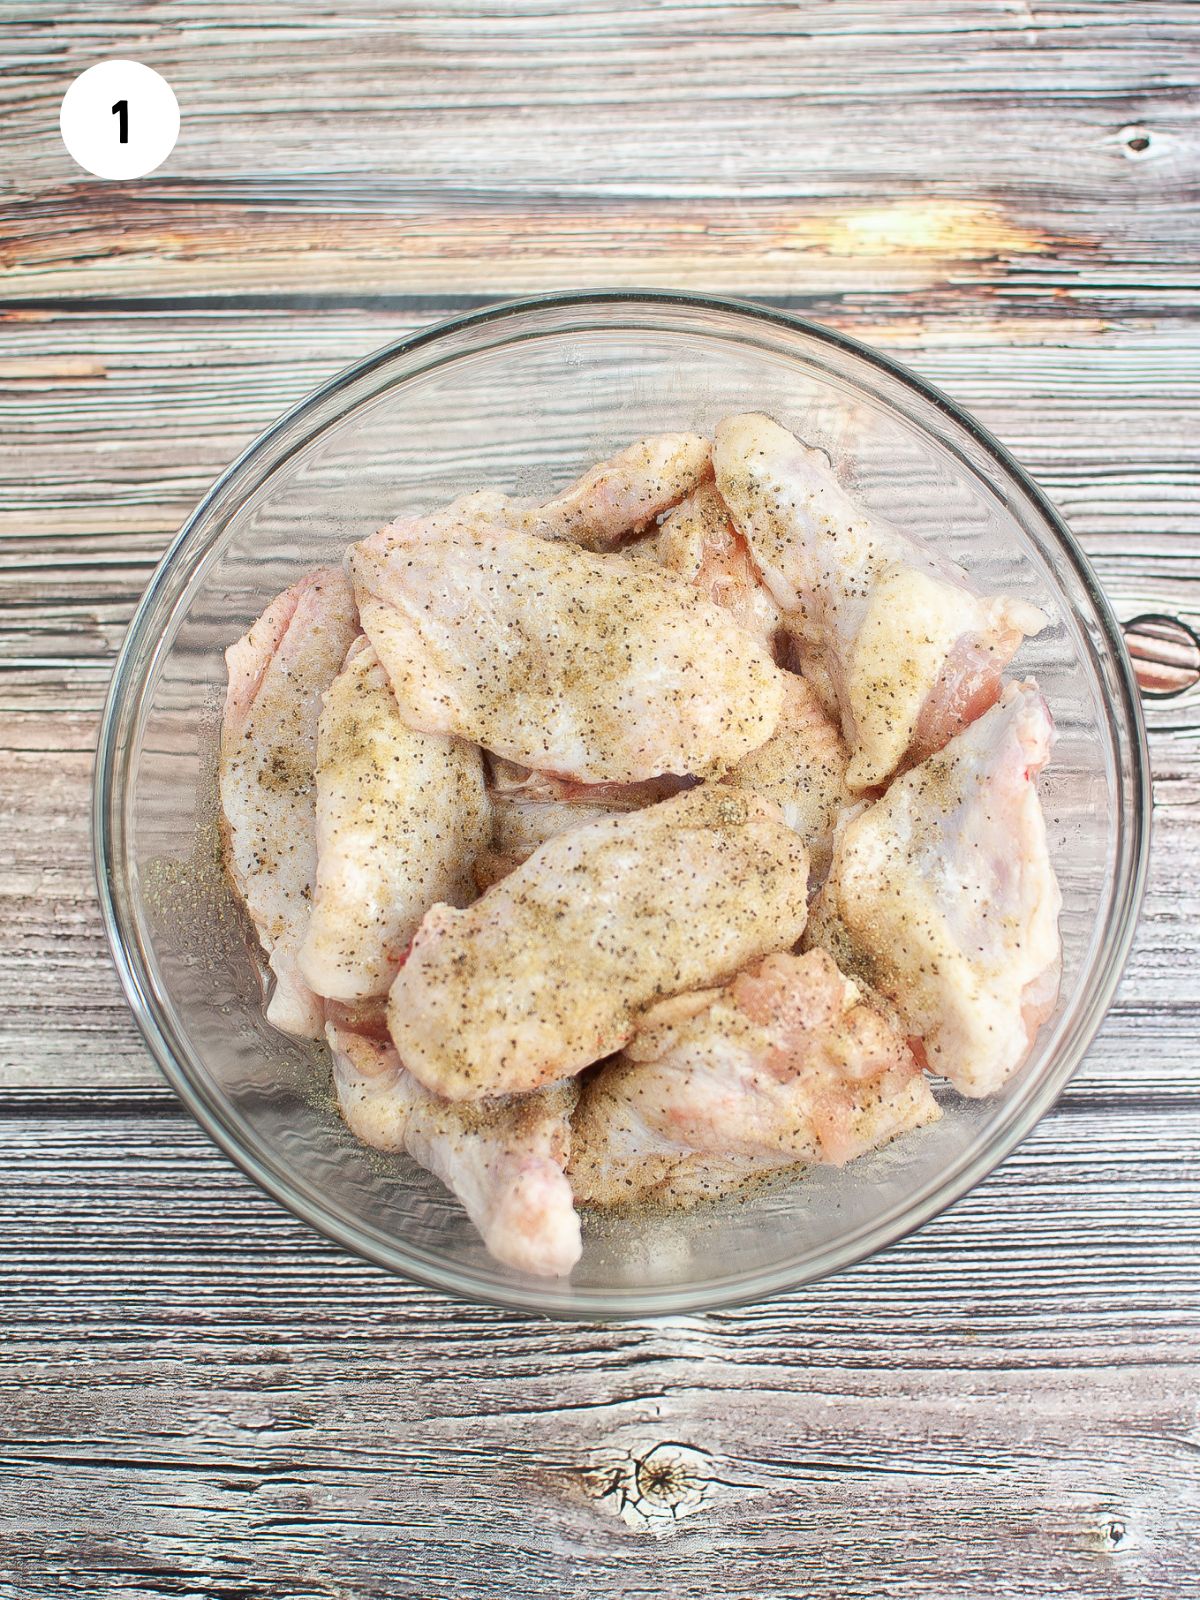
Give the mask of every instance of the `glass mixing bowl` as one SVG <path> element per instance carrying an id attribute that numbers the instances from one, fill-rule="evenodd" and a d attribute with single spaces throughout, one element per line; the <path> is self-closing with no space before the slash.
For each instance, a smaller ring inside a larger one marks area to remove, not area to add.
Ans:
<path id="1" fill-rule="evenodd" d="M 1037 487 L 983 428 L 897 364 L 832 331 L 754 306 L 679 294 L 550 295 L 457 318 L 399 342 L 340 373 L 270 428 L 226 471 L 188 521 L 157 571 L 127 633 L 102 720 L 95 784 L 94 839 L 101 903 L 114 958 L 139 1026 L 168 1080 L 213 1138 L 254 1179 L 301 1218 L 374 1262 L 460 1295 L 566 1316 L 601 1317 L 694 1311 L 798 1286 L 872 1253 L 928 1219 L 991 1171 L 1047 1110 L 1077 1067 L 1110 1002 L 1130 944 L 1143 885 L 1150 820 L 1148 761 L 1138 696 L 1120 632 L 1084 555 Z M 1037 675 L 1060 732 L 1041 790 L 1064 901 L 1062 997 L 1023 1068 L 998 1098 L 970 1102 L 939 1088 L 943 1120 L 839 1171 L 824 1169 L 692 1212 L 584 1218 L 584 1257 L 568 1282 L 525 1279 L 491 1260 L 456 1202 L 414 1164 L 361 1148 L 341 1125 L 331 1098 L 327 1057 L 276 1034 L 263 1019 L 258 956 L 220 868 L 214 758 L 225 679 L 223 651 L 281 588 L 397 514 L 429 508 L 489 483 L 524 493 L 545 492 L 644 433 L 710 428 L 729 411 L 766 409 L 823 448 L 870 506 L 962 562 L 982 585 L 1024 596 L 1047 611 L 1051 624 L 1024 648 L 1014 670 Z"/>

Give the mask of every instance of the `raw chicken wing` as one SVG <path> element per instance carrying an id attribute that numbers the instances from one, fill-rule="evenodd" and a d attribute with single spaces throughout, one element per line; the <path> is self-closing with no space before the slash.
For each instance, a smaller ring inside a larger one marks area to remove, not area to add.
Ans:
<path id="1" fill-rule="evenodd" d="M 330 1023 L 326 1031 L 334 1062 L 334 1080 L 343 1117 L 357 1139 L 382 1151 L 404 1151 L 438 1178 L 457 1196 L 495 1259 L 520 1271 L 547 1277 L 568 1274 L 581 1255 L 580 1225 L 564 1170 L 569 1148 L 569 1117 L 577 1096 L 573 1081 L 532 1095 L 466 1106 L 453 1104 L 430 1094 L 407 1072 L 390 1043 Z"/>
<path id="2" fill-rule="evenodd" d="M 677 1204 L 724 1192 L 763 1172 L 800 1163 L 842 1164 L 905 1131 L 933 1121 L 941 1114 L 903 1037 L 861 998 L 824 950 L 801 955 L 773 954 L 722 988 L 666 1000 L 646 1014 L 626 1050 L 586 1085 L 573 1121 L 570 1179 L 581 1204 L 618 1205 L 653 1195 Z"/>
<path id="3" fill-rule="evenodd" d="M 488 840 L 490 826 L 480 750 L 459 740 L 409 729 L 403 721 L 386 675 L 372 648 L 362 639 L 323 699 L 316 753 L 317 867 L 311 917 L 298 965 L 315 992 L 341 1001 L 386 993 L 423 914 L 437 900 L 463 905 L 471 896 L 473 862 Z"/>
<path id="4" fill-rule="evenodd" d="M 1049 756 L 1054 728 L 1045 703 L 1033 682 L 1009 685 L 999 702 L 940 752 L 895 781 L 883 798 L 849 817 L 836 840 L 830 875 L 817 903 L 806 943 L 824 945 L 843 967 L 894 1004 L 910 1036 L 922 1040 L 929 1065 L 969 1096 L 996 1092 L 1024 1060 L 1037 1029 L 1055 1005 L 1060 965 L 1059 889 L 1049 860 L 1045 824 L 1034 780 Z"/>
<path id="5" fill-rule="evenodd" d="M 427 915 L 391 991 L 388 1026 L 408 1069 L 435 1092 L 457 1100 L 531 1089 L 569 1075 L 621 1047 L 635 1030 L 641 1012 L 659 998 L 724 979 L 758 956 L 795 943 L 807 919 L 808 852 L 772 806 L 750 794 L 709 784 L 643 810 L 610 818 L 552 839 L 464 911 L 436 905 Z"/>
<path id="6" fill-rule="evenodd" d="M 570 489 L 539 506 L 522 525 L 542 535 L 569 539 L 591 550 L 609 549 L 648 525 L 655 517 L 684 498 L 705 477 L 711 475 L 711 444 L 698 434 L 664 434 L 641 440 L 585 473 Z"/>
<path id="7" fill-rule="evenodd" d="M 272 603 L 265 613 L 226 654 L 229 680 L 220 746 L 220 788 L 228 870 L 254 924 L 276 981 L 266 1017 L 277 1028 L 302 1037 L 319 1038 L 324 1024 L 321 1004 L 299 971 L 297 957 L 307 929 L 316 864 L 315 750 L 322 695 L 334 680 L 358 629 L 350 585 L 340 568 L 322 568 L 307 575 Z"/>
<path id="8" fill-rule="evenodd" d="M 551 539 L 565 539 L 591 550 L 611 550 L 688 495 L 711 471 L 710 441 L 692 433 L 658 435 L 640 440 L 613 458 L 590 469 L 575 484 L 545 502 L 511 497 L 491 489 L 466 494 L 422 520 L 429 532 L 444 532 L 458 527 L 497 525 Z"/>
<path id="9" fill-rule="evenodd" d="M 1023 638 L 1044 626 L 1043 613 L 1023 601 L 975 594 L 962 571 L 855 502 L 841 486 L 822 452 L 807 447 L 766 415 L 748 414 L 725 419 L 717 429 L 714 456 L 717 484 L 768 585 L 800 641 L 802 656 L 816 658 L 836 692 L 851 759 L 846 781 L 857 791 L 883 784 L 896 769 L 935 750 L 995 702 L 1001 688 L 1001 674 Z"/>
<path id="10" fill-rule="evenodd" d="M 848 755 L 839 730 L 825 712 L 815 692 L 803 677 L 787 674 L 784 703 L 778 725 L 772 737 L 739 764 L 724 782 L 751 790 L 778 806 L 787 822 L 809 847 L 812 870 L 820 878 L 828 870 L 834 829 L 841 808 L 849 803 L 845 780 Z"/>
<path id="11" fill-rule="evenodd" d="M 635 569 L 619 555 L 595 555 L 571 545 L 498 528 L 473 528 L 432 536 L 418 523 L 384 530 L 351 550 L 350 565 L 363 625 L 389 674 L 406 723 L 426 731 L 458 735 L 527 767 L 586 782 L 628 782 L 668 773 L 710 775 L 726 771 L 773 732 L 782 702 L 782 676 L 763 649 L 724 612 L 667 575 Z"/>

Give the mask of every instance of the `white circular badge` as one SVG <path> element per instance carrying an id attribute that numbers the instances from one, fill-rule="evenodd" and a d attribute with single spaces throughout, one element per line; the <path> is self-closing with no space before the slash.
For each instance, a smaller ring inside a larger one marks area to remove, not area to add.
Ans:
<path id="1" fill-rule="evenodd" d="M 71 82 L 63 99 L 60 114 L 60 131 L 68 152 L 83 169 L 99 177 L 112 180 L 134 179 L 151 173 L 167 158 L 177 141 L 180 119 L 178 104 L 173 90 L 159 72 L 132 60 L 108 60 L 88 68 Z"/>

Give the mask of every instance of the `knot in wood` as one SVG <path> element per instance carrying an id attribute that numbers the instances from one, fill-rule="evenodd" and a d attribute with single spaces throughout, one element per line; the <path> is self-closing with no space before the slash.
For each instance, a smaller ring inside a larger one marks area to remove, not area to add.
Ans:
<path id="1" fill-rule="evenodd" d="M 1165 699 L 1183 693 L 1200 681 L 1200 638 L 1188 624 L 1166 615 L 1144 614 L 1123 623 L 1122 630 L 1140 690 L 1145 699 Z"/>
<path id="2" fill-rule="evenodd" d="M 587 1495 L 619 1516 L 628 1526 L 641 1529 L 666 1526 L 703 1508 L 714 1482 L 711 1461 L 702 1451 L 676 1441 L 663 1441 L 641 1452 L 606 1452 L 580 1474 Z"/>
<path id="3" fill-rule="evenodd" d="M 1137 125 L 1130 125 L 1119 130 L 1117 138 L 1127 159 L 1136 160 L 1145 158 L 1152 152 L 1152 137 L 1149 130 Z"/>

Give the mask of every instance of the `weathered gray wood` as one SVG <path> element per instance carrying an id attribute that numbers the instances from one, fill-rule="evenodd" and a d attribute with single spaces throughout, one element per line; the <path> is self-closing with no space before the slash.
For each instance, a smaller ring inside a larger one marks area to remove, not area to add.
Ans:
<path id="1" fill-rule="evenodd" d="M 446 1302 L 342 1257 L 263 1200 L 178 1116 L 98 1120 L 79 1113 L 3 1124 L 15 1160 L 0 1205 L 0 1254 L 15 1284 L 7 1309 L 9 1393 L 0 1399 L 3 1546 L 30 1580 L 62 1572 L 68 1594 L 103 1576 L 112 1591 L 160 1595 L 227 1581 L 241 1594 L 582 1595 L 831 1593 L 874 1600 L 885 1582 L 913 1595 L 1185 1595 L 1194 1576 L 1193 1524 L 1200 1511 L 1200 1453 L 1194 1425 L 1200 1209 L 1187 1161 L 1200 1129 L 1197 1112 L 1125 1116 L 1117 1134 L 1107 1107 L 1058 1118 L 950 1216 L 834 1283 L 754 1309 L 614 1328 L 559 1326 Z M 691 1472 L 707 1493 L 692 1518 L 628 1526 L 604 1489 L 628 1459 L 669 1443 L 701 1453 Z M 1136 1171 L 1124 1159 L 1133 1138 L 1148 1155 Z"/>
<path id="2" fill-rule="evenodd" d="M 990 424 L 1048 489 L 1091 554 L 1120 614 L 1162 610 L 1200 622 L 1195 180 L 1200 143 L 1200 14 L 1188 3 L 860 0 L 828 5 L 443 0 L 437 7 L 147 0 L 118 8 L 41 0 L 0 33 L 0 1171 L 0 1594 L 246 1597 L 751 1596 L 1122 1596 L 1174 1600 L 1199 1592 L 1200 1195 L 1195 1158 L 1200 1111 L 1200 698 L 1163 703 L 1151 715 L 1158 815 L 1148 908 L 1118 1004 L 1060 1108 L 992 1179 L 923 1233 L 827 1285 L 750 1309 L 617 1327 L 561 1326 L 454 1303 L 341 1255 L 258 1194 L 179 1111 L 137 1040 L 106 957 L 91 888 L 86 816 L 92 744 L 112 653 L 155 560 L 204 487 L 261 426 L 343 363 L 452 309 L 529 289 L 637 282 L 764 295 L 893 350 Z M 181 142 L 161 172 L 131 186 L 91 181 L 67 160 L 57 136 L 57 100 L 74 71 L 113 53 L 150 61 L 174 82 L 184 115 Z"/>
<path id="3" fill-rule="evenodd" d="M 4 278 L 11 293 L 28 296 L 292 291 L 489 293 L 586 283 L 698 281 L 739 292 L 930 290 L 1064 293 L 1103 317 L 1120 304 L 1161 307 L 1168 292 L 1190 293 L 1195 244 L 1181 201 L 1198 151 L 1194 17 L 1188 4 L 939 4 L 894 0 L 787 8 L 769 4 L 656 6 L 610 0 L 563 8 L 534 3 L 402 8 L 375 3 L 340 16 L 329 7 L 128 6 L 119 34 L 124 50 L 141 49 L 177 86 L 185 130 L 167 168 L 129 189 L 82 180 L 46 129 L 52 85 L 90 61 L 114 24 L 88 4 L 42 5 L 37 40 L 22 41 L 21 66 L 0 88 L 15 173 Z"/>

